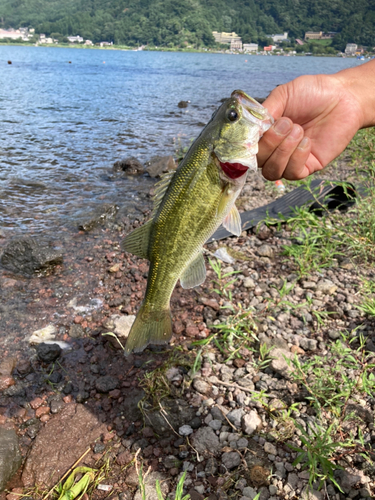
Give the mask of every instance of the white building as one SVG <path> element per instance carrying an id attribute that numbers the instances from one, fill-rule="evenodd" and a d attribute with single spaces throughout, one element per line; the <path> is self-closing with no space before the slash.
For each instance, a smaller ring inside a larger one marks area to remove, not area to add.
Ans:
<path id="1" fill-rule="evenodd" d="M 242 43 L 241 39 L 237 40 L 232 40 L 230 44 L 230 50 L 242 50 Z"/>
<path id="2" fill-rule="evenodd" d="M 276 34 L 270 35 L 270 37 L 275 43 L 285 41 L 289 40 L 288 39 L 288 32 L 284 32 L 283 34 Z"/>
<path id="3" fill-rule="evenodd" d="M 352 43 L 348 43 L 346 46 L 345 50 L 345 54 L 348 55 L 355 55 L 356 52 L 358 48 L 357 44 Z"/>
<path id="4" fill-rule="evenodd" d="M 234 42 L 240 42 L 242 43 L 241 37 L 240 37 L 234 32 L 229 33 L 225 32 L 221 32 L 213 31 L 212 33 L 216 42 L 222 44 L 226 44 L 231 45 L 233 41 Z"/>
<path id="5" fill-rule="evenodd" d="M 71 43 L 83 43 L 84 41 L 84 39 L 80 36 L 71 36 L 67 37 L 68 41 Z"/>
<path id="6" fill-rule="evenodd" d="M 257 52 L 258 50 L 258 44 L 254 43 L 251 43 L 247 44 L 243 44 L 243 51 L 246 52 Z"/>

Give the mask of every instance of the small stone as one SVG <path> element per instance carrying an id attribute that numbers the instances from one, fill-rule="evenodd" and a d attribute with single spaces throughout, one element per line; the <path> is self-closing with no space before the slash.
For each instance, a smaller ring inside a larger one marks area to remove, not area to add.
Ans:
<path id="1" fill-rule="evenodd" d="M 107 393 L 117 388 L 118 384 L 118 379 L 114 377 L 110 376 L 104 376 L 97 379 L 95 385 L 96 389 L 98 392 Z"/>
<path id="2" fill-rule="evenodd" d="M 222 426 L 222 421 L 214 419 L 207 424 L 216 431 L 220 430 L 220 429 Z"/>
<path id="3" fill-rule="evenodd" d="M 277 454 L 277 449 L 272 443 L 268 442 L 267 441 L 264 445 L 264 450 L 267 454 L 271 454 L 276 456 Z"/>
<path id="4" fill-rule="evenodd" d="M 270 365 L 271 369 L 276 372 L 284 376 L 288 375 L 288 372 L 292 370 L 292 366 L 289 366 L 285 358 L 291 359 L 295 356 L 291 352 L 284 349 L 278 348 L 274 348 L 271 352 L 272 359 Z"/>
<path id="5" fill-rule="evenodd" d="M 262 422 L 259 416 L 255 410 L 251 410 L 248 414 L 243 415 L 241 422 L 241 426 L 243 431 L 246 435 L 251 435 L 261 426 Z"/>
<path id="6" fill-rule="evenodd" d="M 84 330 L 80 324 L 74 324 L 70 326 L 69 332 L 69 336 L 72 338 L 82 338 L 84 335 Z"/>
<path id="7" fill-rule="evenodd" d="M 236 409 L 231 411 L 226 415 L 228 420 L 236 427 L 239 428 L 241 427 L 241 420 L 244 413 L 244 410 L 242 409 Z"/>
<path id="8" fill-rule="evenodd" d="M 41 343 L 37 345 L 36 344 L 36 349 L 38 357 L 42 362 L 50 363 L 54 361 L 60 356 L 62 351 L 61 347 L 57 344 L 51 344 Z"/>
<path id="9" fill-rule="evenodd" d="M 180 435 L 184 437 L 187 436 L 188 436 L 193 433 L 193 428 L 189 425 L 184 425 L 180 427 L 178 432 L 179 432 Z"/>
<path id="10" fill-rule="evenodd" d="M 46 415 L 50 413 L 50 407 L 46 406 L 41 406 L 36 410 L 35 415 L 38 419 L 39 418 L 44 415 Z"/>
<path id="11" fill-rule="evenodd" d="M 274 255 L 273 247 L 267 244 L 262 244 L 257 250 L 258 255 L 260 255 L 261 257 L 265 257 L 272 258 Z"/>
<path id="12" fill-rule="evenodd" d="M 197 432 L 191 436 L 192 443 L 195 448 L 199 453 L 203 453 L 216 454 L 220 449 L 220 445 L 218 436 L 215 433 L 210 427 L 202 427 L 197 430 Z"/>
<path id="13" fill-rule="evenodd" d="M 221 459 L 224 466 L 229 470 L 239 466 L 241 462 L 241 457 L 239 453 L 235 452 L 226 452 L 222 455 Z"/>
<path id="14" fill-rule="evenodd" d="M 316 287 L 316 291 L 320 291 L 325 294 L 332 295 L 336 291 L 338 287 L 331 281 L 326 279 L 324 280 L 319 281 Z"/>
<path id="15" fill-rule="evenodd" d="M 248 486 L 244 488 L 242 492 L 244 496 L 244 497 L 248 498 L 253 499 L 256 497 L 257 493 L 255 489 L 251 487 Z"/>
<path id="16" fill-rule="evenodd" d="M 7 483 L 16 472 L 21 464 L 22 459 L 18 444 L 18 438 L 14 430 L 5 429 L 0 427 L 0 492 L 4 489 Z"/>
<path id="17" fill-rule="evenodd" d="M 200 377 L 196 377 L 193 381 L 193 386 L 196 391 L 202 394 L 206 394 L 210 393 L 211 389 L 211 388 L 210 384 L 209 384 L 201 378 Z"/>
<path id="18" fill-rule="evenodd" d="M 51 403 L 50 408 L 51 406 L 51 413 L 58 413 L 63 409 L 65 405 L 64 402 L 59 399 L 55 400 L 55 398 Z"/>
<path id="19" fill-rule="evenodd" d="M 43 404 L 44 400 L 38 397 L 36 398 L 30 402 L 30 404 L 31 408 L 35 410 L 36 409 L 40 407 Z"/>
<path id="20" fill-rule="evenodd" d="M 256 284 L 255 283 L 253 279 L 249 277 L 248 277 L 244 280 L 243 284 L 245 288 L 251 289 L 255 289 Z"/>
<path id="21" fill-rule="evenodd" d="M 218 466 L 217 461 L 214 457 L 209 457 L 211 458 L 208 458 L 205 469 L 205 473 L 209 476 L 212 476 L 216 474 L 218 470 Z"/>

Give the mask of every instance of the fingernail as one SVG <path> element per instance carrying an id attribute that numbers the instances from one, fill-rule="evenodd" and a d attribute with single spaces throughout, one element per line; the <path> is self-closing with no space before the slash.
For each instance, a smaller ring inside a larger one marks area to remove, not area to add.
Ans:
<path id="1" fill-rule="evenodd" d="M 274 130 L 280 135 L 285 135 L 289 132 L 291 128 L 291 124 L 289 120 L 283 119 L 281 119 L 277 121 L 274 127 Z"/>
<path id="2" fill-rule="evenodd" d="M 309 142 L 309 139 L 306 137 L 304 137 L 301 141 L 297 147 L 299 149 L 304 149 L 308 146 Z"/>

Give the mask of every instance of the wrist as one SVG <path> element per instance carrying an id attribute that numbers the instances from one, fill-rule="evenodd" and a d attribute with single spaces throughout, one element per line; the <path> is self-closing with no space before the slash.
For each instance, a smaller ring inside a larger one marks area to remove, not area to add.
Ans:
<path id="1" fill-rule="evenodd" d="M 358 110 L 359 128 L 363 128 L 375 126 L 375 60 L 374 60 L 355 68 L 351 68 L 338 72 L 335 76 L 342 84 L 346 91 L 350 93 L 358 104 Z"/>

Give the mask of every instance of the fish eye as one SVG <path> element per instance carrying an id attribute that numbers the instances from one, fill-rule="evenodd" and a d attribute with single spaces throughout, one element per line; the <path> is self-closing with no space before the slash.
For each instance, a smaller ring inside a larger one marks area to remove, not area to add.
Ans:
<path id="1" fill-rule="evenodd" d="M 228 112 L 227 116 L 229 120 L 233 122 L 237 120 L 238 116 L 238 113 L 233 109 L 232 109 Z"/>

